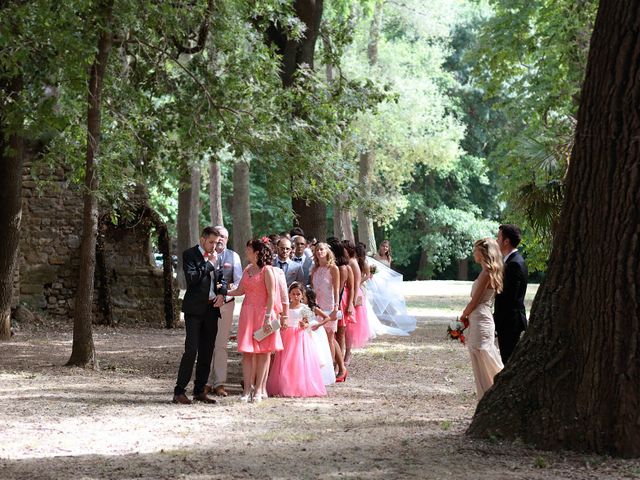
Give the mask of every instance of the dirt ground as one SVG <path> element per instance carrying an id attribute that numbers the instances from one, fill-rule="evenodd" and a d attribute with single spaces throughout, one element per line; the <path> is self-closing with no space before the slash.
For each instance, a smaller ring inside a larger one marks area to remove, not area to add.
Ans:
<path id="1" fill-rule="evenodd" d="M 409 337 L 380 337 L 355 354 L 347 382 L 330 387 L 326 399 L 269 399 L 260 404 L 243 404 L 238 401 L 240 370 L 238 354 L 230 355 L 230 390 L 235 394 L 214 405 L 178 406 L 170 402 L 184 337 L 183 329 L 95 328 L 95 341 L 101 365 L 100 372 L 64 367 L 71 350 L 71 324 L 23 326 L 10 343 L 0 344 L 0 479 L 99 479 L 142 478 L 148 479 L 337 478 L 389 479 L 402 478 L 439 479 L 602 479 L 640 478 L 640 461 L 613 459 L 601 456 L 540 451 L 518 443 L 473 440 L 464 435 L 476 405 L 471 368 L 465 347 L 445 339 L 446 324 L 464 304 L 468 283 L 419 282 L 407 287 L 412 312 L 418 316 L 418 329 Z"/>

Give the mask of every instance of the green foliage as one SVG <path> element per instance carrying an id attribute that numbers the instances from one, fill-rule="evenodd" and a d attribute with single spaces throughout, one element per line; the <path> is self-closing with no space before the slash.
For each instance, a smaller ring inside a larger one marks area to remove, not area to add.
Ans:
<path id="1" fill-rule="evenodd" d="M 580 90 L 585 69 L 590 37 L 597 6 L 597 1 L 545 0 L 526 1 L 495 0 L 490 3 L 495 13 L 482 27 L 476 48 L 469 53 L 469 61 L 475 64 L 472 74 L 475 82 L 484 90 L 494 109 L 501 111 L 507 121 L 496 131 L 499 141 L 489 157 L 501 192 L 501 199 L 507 204 L 502 220 L 520 224 L 526 231 L 524 241 L 535 253 L 531 259 L 534 269 L 544 269 L 554 225 L 557 221 L 563 197 L 563 184 L 571 150 Z"/>

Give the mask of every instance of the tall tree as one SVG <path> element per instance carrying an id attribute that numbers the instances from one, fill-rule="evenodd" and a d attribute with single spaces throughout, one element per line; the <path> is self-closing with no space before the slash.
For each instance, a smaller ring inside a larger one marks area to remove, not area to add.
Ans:
<path id="1" fill-rule="evenodd" d="M 363 190 L 363 196 L 368 199 L 371 195 L 371 185 L 374 172 L 375 156 L 375 152 L 372 145 L 368 145 L 359 155 L 359 176 L 360 186 Z M 367 55 L 370 67 L 375 67 L 378 62 L 378 45 L 382 20 L 383 6 L 383 0 L 376 0 L 370 27 L 370 35 L 367 50 Z M 358 235 L 359 241 L 365 244 L 369 252 L 376 252 L 377 250 L 372 217 L 367 211 L 365 205 L 360 205 L 357 212 L 358 226 Z"/>
<path id="2" fill-rule="evenodd" d="M 314 65 L 315 48 L 319 33 L 324 4 L 324 0 L 295 0 L 294 9 L 297 16 L 305 27 L 301 35 L 296 38 L 291 36 L 284 28 L 273 25 L 267 32 L 270 41 L 275 44 L 282 58 L 280 74 L 283 86 L 287 88 L 293 85 L 296 72 L 303 65 L 312 70 Z M 304 230 L 306 235 L 310 237 L 325 238 L 327 230 L 327 208 L 325 203 L 316 199 L 310 199 L 296 196 L 292 201 L 292 206 L 296 216 L 295 222 Z"/>
<path id="3" fill-rule="evenodd" d="M 215 161 L 210 161 L 209 170 L 209 176 L 210 218 L 211 225 L 217 226 L 218 225 L 224 225 L 222 206 L 221 179 L 222 179 L 220 160 L 218 159 Z"/>
<path id="4" fill-rule="evenodd" d="M 80 249 L 80 267 L 74 314 L 74 323 L 72 353 L 66 365 L 98 367 L 92 333 L 94 283 L 96 259 L 95 255 L 98 223 L 98 202 L 97 193 L 100 182 L 99 174 L 102 96 L 103 85 L 113 38 L 112 26 L 113 8 L 113 0 L 106 0 L 98 2 L 96 27 L 99 33 L 95 58 L 90 68 L 88 84 L 87 135 L 85 166 L 85 180 L 82 239 Z"/>
<path id="5" fill-rule="evenodd" d="M 640 3 L 603 0 L 600 4 L 591 41 L 586 76 L 581 95 L 574 146 L 566 182 L 566 196 L 553 246 L 547 275 L 535 299 L 531 314 L 531 325 L 504 371 L 497 376 L 495 385 L 481 400 L 469 430 L 473 436 L 494 435 L 509 438 L 519 438 L 543 448 L 563 448 L 640 457 L 640 430 L 638 426 L 638 408 L 640 404 L 640 371 L 638 359 L 640 344 L 640 164 L 639 158 L 640 112 L 637 107 L 640 94 Z"/>
<path id="6" fill-rule="evenodd" d="M 245 246 L 247 241 L 252 238 L 252 230 L 250 204 L 250 165 L 248 160 L 244 159 L 237 159 L 234 165 L 233 176 L 233 198 L 232 207 L 233 229 L 233 248 L 241 257 L 244 264 L 247 261 L 245 253 Z"/>
<path id="7" fill-rule="evenodd" d="M 199 236 L 199 225 L 198 227 L 199 207 L 200 167 L 194 163 L 190 163 L 183 171 L 183 174 L 178 192 L 178 209 L 176 222 L 177 226 L 177 241 L 178 263 L 177 280 L 181 289 L 186 289 L 186 282 L 182 265 L 182 252 L 196 243 Z"/>
<path id="8" fill-rule="evenodd" d="M 11 335 L 11 324 L 10 320 L 14 275 L 18 264 L 17 262 L 22 212 L 22 201 L 21 194 L 23 155 L 24 148 L 21 130 L 22 116 L 17 112 L 17 118 L 7 118 L 6 111 L 4 107 L 0 111 L 0 202 L 3 206 L 0 210 L 0 243 L 3 247 L 0 257 L 0 340 L 8 340 Z M 22 90 L 22 76 L 19 74 L 7 79 L 0 79 L 0 90 L 6 102 L 16 102 Z"/>

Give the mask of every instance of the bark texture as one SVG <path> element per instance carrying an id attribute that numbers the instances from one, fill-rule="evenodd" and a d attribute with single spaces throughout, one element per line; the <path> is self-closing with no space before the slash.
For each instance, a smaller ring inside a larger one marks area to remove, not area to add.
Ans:
<path id="1" fill-rule="evenodd" d="M 247 262 L 245 251 L 245 246 L 247 241 L 252 238 L 251 216 L 250 205 L 250 166 L 248 162 L 243 160 L 239 160 L 234 164 L 233 179 L 233 198 L 232 207 L 233 229 L 233 250 L 240 255 L 243 265 Z"/>
<path id="2" fill-rule="evenodd" d="M 18 255 L 22 214 L 22 203 L 21 194 L 24 147 L 22 135 L 15 125 L 10 125 L 9 119 L 0 110 L 0 243 L 1 247 L 0 252 L 0 340 L 8 340 L 11 336 L 11 310 L 14 274 L 18 266 Z M 0 81 L 0 86 L 7 98 L 16 98 L 22 90 L 22 79 L 19 75 L 8 80 Z"/>
<path id="3" fill-rule="evenodd" d="M 212 226 L 224 226 L 222 203 L 221 186 L 221 170 L 219 162 L 211 162 L 209 171 L 210 183 L 209 195 L 210 197 L 210 217 Z"/>
<path id="4" fill-rule="evenodd" d="M 529 329 L 517 348 L 510 362 L 480 403 L 468 432 L 472 435 L 518 438 L 546 449 L 563 448 L 632 457 L 640 454 L 640 109 L 640 3 L 603 0 L 600 4 L 592 38 L 585 81 L 581 96 L 575 142 L 567 178 L 566 199 L 555 236 L 547 275 L 534 302 Z"/>
<path id="5" fill-rule="evenodd" d="M 333 220 L 334 236 L 339 239 L 347 239 L 351 241 L 355 241 L 355 237 L 354 233 L 351 213 L 349 209 L 345 207 L 338 198 L 334 203 L 334 215 Z"/>
<path id="6" fill-rule="evenodd" d="M 103 83 L 112 43 L 111 21 L 112 17 L 113 0 L 99 3 L 100 31 L 95 60 L 90 68 L 88 85 L 87 144 L 85 171 L 85 182 L 82 237 L 80 249 L 80 265 L 75 308 L 72 353 L 66 365 L 98 368 L 92 333 L 94 282 L 96 259 L 96 246 L 98 226 L 98 201 L 96 193 L 99 187 L 99 176 L 98 165 L 101 130 L 101 104 Z"/>
<path id="7" fill-rule="evenodd" d="M 300 226 L 303 230 L 307 238 L 315 238 L 321 241 L 326 240 L 327 226 L 327 208 L 325 202 L 315 201 L 310 201 L 296 197 L 292 202 L 293 209 L 296 214 L 296 218 L 294 222 L 294 226 Z"/>
<path id="8" fill-rule="evenodd" d="M 186 289 L 186 282 L 182 265 L 182 252 L 196 244 L 199 238 L 199 227 L 197 222 L 199 202 L 198 196 L 199 192 L 200 177 L 199 168 L 194 165 L 191 165 L 184 170 L 180 183 L 180 189 L 178 193 L 177 236 L 177 255 L 178 259 L 177 278 L 178 284 L 181 289 Z"/>
<path id="9" fill-rule="evenodd" d="M 375 253 L 377 250 L 375 238 L 374 234 L 373 221 L 364 207 L 360 206 L 358 209 L 357 219 L 358 223 L 358 240 L 367 246 L 367 251 Z M 361 153 L 359 159 L 359 182 L 361 187 L 364 191 L 364 197 L 368 199 L 371 195 L 371 179 L 373 172 L 375 157 L 373 151 L 369 150 Z"/>

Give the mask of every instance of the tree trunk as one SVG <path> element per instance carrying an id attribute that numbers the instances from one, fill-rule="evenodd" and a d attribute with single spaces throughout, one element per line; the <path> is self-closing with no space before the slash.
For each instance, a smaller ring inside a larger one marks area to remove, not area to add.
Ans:
<path id="1" fill-rule="evenodd" d="M 640 169 L 640 112 L 638 105 L 640 88 L 640 2 L 601 1 L 596 19 L 578 117 L 575 143 L 567 177 L 566 197 L 555 236 L 547 275 L 534 301 L 529 328 L 504 371 L 496 377 L 496 384 L 481 400 L 469 430 L 470 435 L 518 438 L 544 449 L 564 448 L 632 457 L 640 455 L 640 363 L 637 358 L 640 347 Z"/>
<path id="2" fill-rule="evenodd" d="M 360 206 L 357 213 L 358 227 L 358 239 L 367 246 L 367 251 L 375 253 L 377 250 L 373 225 L 373 221 L 364 207 Z M 360 154 L 359 161 L 359 179 L 361 187 L 364 189 L 364 197 L 368 199 L 371 195 L 371 178 L 373 171 L 375 156 L 373 152 L 369 150 Z"/>
<path id="3" fill-rule="evenodd" d="M 416 276 L 416 280 L 430 280 L 429 263 L 429 258 L 428 254 L 426 250 L 422 248 L 421 251 L 418 268 Z"/>
<path id="4" fill-rule="evenodd" d="M 156 230 L 158 237 L 158 250 L 163 256 L 163 276 L 164 298 L 165 328 L 173 328 L 176 323 L 176 314 L 174 290 L 173 278 L 172 274 L 173 270 L 170 247 L 171 242 L 167 226 L 161 219 L 157 212 L 147 206 L 149 216 Z"/>
<path id="5" fill-rule="evenodd" d="M 293 198 L 292 203 L 293 210 L 297 213 L 294 222 L 294 226 L 298 226 L 302 228 L 306 237 L 310 239 L 314 237 L 320 241 L 325 241 L 327 237 L 327 207 L 324 202 L 316 201 L 310 201 L 298 198 Z"/>
<path id="6" fill-rule="evenodd" d="M 98 222 L 98 202 L 96 193 L 99 187 L 99 174 L 98 169 L 101 128 L 101 101 L 102 87 L 112 43 L 111 21 L 113 4 L 113 0 L 100 3 L 100 12 L 101 20 L 98 27 L 101 29 L 95 59 L 90 69 L 88 86 L 87 141 L 82 237 L 80 251 L 80 267 L 75 306 L 72 354 L 66 365 L 98 367 L 92 334 L 92 316 L 96 255 L 96 246 Z"/>
<path id="7" fill-rule="evenodd" d="M 467 258 L 458 261 L 458 275 L 457 279 L 461 281 L 466 281 L 468 280 L 469 270 L 469 259 Z"/>
<path id="8" fill-rule="evenodd" d="M 198 193 L 198 187 L 194 188 L 194 184 L 199 185 L 199 168 L 191 164 L 183 171 L 183 175 L 180 180 L 180 186 L 178 194 L 177 235 L 177 255 L 178 259 L 177 274 L 177 281 L 180 289 L 186 289 L 186 282 L 182 265 L 182 252 L 187 249 L 195 245 L 198 241 L 199 235 L 197 222 L 194 222 L 194 218 L 197 218 L 198 214 L 199 199 L 197 197 Z"/>
<path id="9" fill-rule="evenodd" d="M 11 308 L 13 293 L 13 283 L 16 269 L 18 265 L 18 256 L 22 211 L 22 203 L 21 192 L 24 148 L 21 129 L 22 122 L 11 124 L 9 119 L 0 110 L 0 202 L 1 206 L 0 211 L 0 260 L 0 340 L 8 340 L 11 336 Z M 14 99 L 19 96 L 22 89 L 22 78 L 18 76 L 8 80 L 0 82 L 0 86 L 6 98 Z"/>
<path id="10" fill-rule="evenodd" d="M 284 87 L 292 86 L 294 76 L 300 65 L 305 64 L 310 68 L 314 69 L 314 58 L 315 48 L 319 33 L 323 12 L 323 0 L 295 0 L 294 7 L 297 16 L 307 28 L 300 38 L 293 39 L 289 36 L 286 28 L 273 26 L 268 30 L 267 35 L 271 42 L 275 44 L 282 59 L 280 73 L 281 80 Z M 295 224 L 299 224 L 304 231 L 306 236 L 315 236 L 319 239 L 326 239 L 327 225 L 326 215 L 327 207 L 323 202 L 315 201 L 309 201 L 304 198 L 293 198 L 292 205 L 296 219 Z M 313 224 L 309 219 L 318 219 L 322 222 L 318 225 Z"/>
<path id="11" fill-rule="evenodd" d="M 352 219 L 350 210 L 346 208 L 340 203 L 340 199 L 336 199 L 334 206 L 334 216 L 333 220 L 334 232 L 334 236 L 339 239 L 347 239 L 351 241 L 355 241 L 355 237 L 353 229 Z"/>
<path id="12" fill-rule="evenodd" d="M 371 67 L 376 67 L 378 59 L 378 45 L 382 14 L 383 4 L 383 0 L 377 0 L 375 4 L 374 13 L 370 27 L 370 34 L 368 46 L 368 59 Z M 371 179 L 374 171 L 375 155 L 372 147 L 370 147 L 359 155 L 359 177 L 360 183 L 364 191 L 364 198 L 369 200 L 371 196 Z M 374 232 L 373 221 L 365 208 L 360 206 L 357 213 L 358 227 L 358 235 L 359 241 L 365 244 L 369 252 L 375 253 L 377 249 Z"/>
<path id="13" fill-rule="evenodd" d="M 201 170 L 200 165 L 196 163 L 197 164 L 192 165 L 190 175 L 190 215 L 189 219 L 190 235 L 191 241 L 190 246 L 198 242 L 200 234 L 200 197 L 201 175 Z"/>
<path id="14" fill-rule="evenodd" d="M 221 169 L 219 161 L 213 162 L 210 162 L 210 187 L 209 191 L 210 195 L 210 217 L 212 226 L 224 226 L 221 189 Z"/>
<path id="15" fill-rule="evenodd" d="M 252 238 L 252 229 L 250 205 L 250 166 L 247 160 L 238 159 L 234 165 L 233 178 L 233 200 L 232 207 L 233 229 L 233 249 L 240 255 L 243 265 L 247 262 L 245 251 L 245 246 L 247 241 Z"/>
<path id="16" fill-rule="evenodd" d="M 106 224 L 109 220 L 109 216 L 103 216 L 98 226 L 98 231 L 96 245 L 96 271 L 98 280 L 98 284 L 96 289 L 98 293 L 98 303 L 99 309 L 102 315 L 102 319 L 99 323 L 110 326 L 115 326 L 113 315 L 112 302 L 112 297 L 111 280 L 107 263 L 105 248 L 105 243 L 104 239 L 106 230 Z"/>

